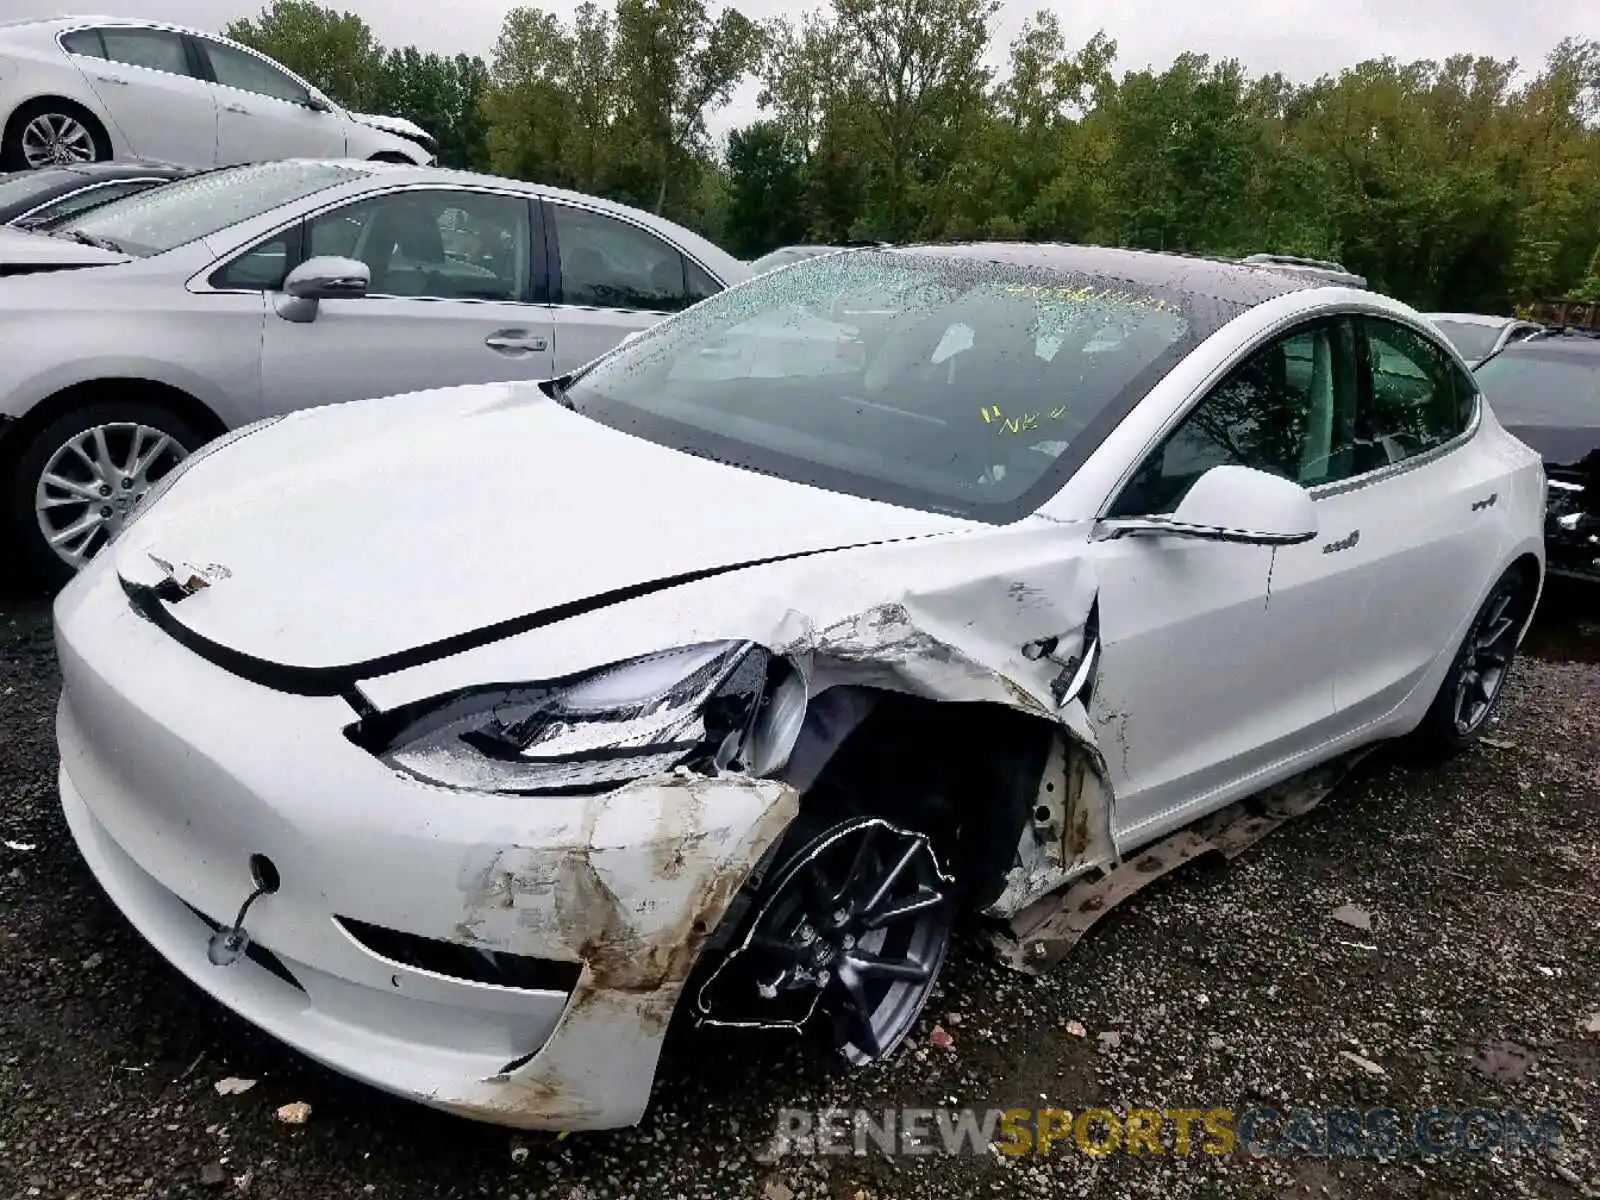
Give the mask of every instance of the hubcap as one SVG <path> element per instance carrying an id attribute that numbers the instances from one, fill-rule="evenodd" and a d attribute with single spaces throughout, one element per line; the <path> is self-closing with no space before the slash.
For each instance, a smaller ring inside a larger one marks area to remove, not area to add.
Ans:
<path id="1" fill-rule="evenodd" d="M 136 423 L 116 423 L 92 427 L 61 446 L 49 459 L 36 487 L 35 507 L 40 532 L 58 557 L 75 570 L 81 568 L 123 525 L 128 516 L 153 484 L 188 454 L 177 440 L 158 428 Z"/>
<path id="2" fill-rule="evenodd" d="M 30 120 L 22 131 L 21 146 L 24 159 L 29 166 L 34 168 L 53 165 L 67 165 L 94 161 L 96 157 L 94 141 L 87 128 L 76 118 L 60 113 L 44 113 Z"/>
<path id="3" fill-rule="evenodd" d="M 1518 625 L 1516 610 L 1516 591 L 1506 587 L 1490 602 L 1468 635 L 1465 655 L 1456 687 L 1453 713 L 1456 730 L 1461 735 L 1472 734 L 1489 715 L 1504 684 L 1515 647 Z"/>
<path id="4" fill-rule="evenodd" d="M 843 1055 L 860 1066 L 888 1055 L 910 1031 L 933 989 L 950 940 L 950 879 L 943 874 L 926 837 L 875 818 L 859 818 L 832 828 L 802 850 L 767 893 L 742 945 L 728 956 L 702 990 L 699 1003 L 711 1023 L 798 1027 L 819 1006 L 833 1017 Z"/>

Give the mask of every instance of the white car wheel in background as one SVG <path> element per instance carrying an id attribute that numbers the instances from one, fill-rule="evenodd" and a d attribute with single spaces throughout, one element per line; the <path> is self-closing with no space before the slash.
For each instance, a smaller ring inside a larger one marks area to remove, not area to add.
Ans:
<path id="1" fill-rule="evenodd" d="M 112 156 L 109 140 L 101 126 L 88 112 L 68 101 L 40 100 L 21 106 L 7 122 L 0 151 L 0 166 L 7 170 L 29 169 L 107 160 Z"/>
<path id="2" fill-rule="evenodd" d="M 105 546 L 150 487 L 206 439 L 174 413 L 152 404 L 115 402 L 86 406 L 59 417 L 35 437 L 21 455 L 13 490 L 12 517 L 18 533 L 39 571 L 51 582 L 64 582 Z"/>

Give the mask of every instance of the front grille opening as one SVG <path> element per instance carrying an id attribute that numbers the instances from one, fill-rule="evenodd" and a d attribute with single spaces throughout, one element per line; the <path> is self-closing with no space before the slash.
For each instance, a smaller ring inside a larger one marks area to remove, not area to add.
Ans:
<path id="1" fill-rule="evenodd" d="M 513 954 L 400 932 L 340 915 L 334 919 L 363 947 L 379 956 L 408 967 L 466 981 L 536 991 L 571 993 L 581 976 L 582 964 Z"/>
<path id="2" fill-rule="evenodd" d="M 306 989 L 278 957 L 252 938 L 246 949 L 245 954 L 248 959 L 296 989 L 304 993 Z M 223 927 L 220 922 L 216 921 L 185 901 L 184 903 L 197 918 L 215 932 Z"/>

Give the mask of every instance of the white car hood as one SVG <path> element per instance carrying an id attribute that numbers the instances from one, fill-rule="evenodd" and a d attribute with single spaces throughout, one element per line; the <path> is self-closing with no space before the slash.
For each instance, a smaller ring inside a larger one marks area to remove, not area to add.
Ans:
<path id="1" fill-rule="evenodd" d="M 173 601 L 138 597 L 146 612 L 201 651 L 217 657 L 318 673 L 408 656 L 450 640 L 475 644 L 514 632 L 519 621 L 563 607 L 584 611 L 736 566 L 855 546 L 974 528 L 972 522 L 838 494 L 700 459 L 600 425 L 558 405 L 532 384 L 471 386 L 302 410 L 242 438 L 196 464 L 111 547 L 116 571 L 135 593 L 163 583 L 168 562 L 181 582 L 199 573 L 209 584 Z"/>
<path id="2" fill-rule="evenodd" d="M 431 141 L 433 137 L 425 129 L 410 120 L 400 117 L 386 115 L 351 112 L 350 116 L 357 121 L 377 129 L 410 138 L 422 138 Z"/>
<path id="3" fill-rule="evenodd" d="M 60 237 L 0 225 L 0 273 L 22 273 L 46 269 L 107 265 L 133 261 L 130 255 Z"/>

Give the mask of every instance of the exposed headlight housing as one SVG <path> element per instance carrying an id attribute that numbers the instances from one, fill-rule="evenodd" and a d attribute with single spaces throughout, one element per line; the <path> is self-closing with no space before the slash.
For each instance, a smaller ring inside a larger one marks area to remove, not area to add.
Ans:
<path id="1" fill-rule="evenodd" d="M 677 648 L 624 661 L 557 681 L 477 687 L 366 718 L 349 729 L 350 738 L 390 765 L 424 781 L 451 788 L 513 794 L 556 794 L 604 790 L 683 766 L 714 773 L 730 771 L 764 776 L 783 767 L 797 740 L 807 707 L 804 680 L 792 664 L 749 641 L 721 641 Z"/>

